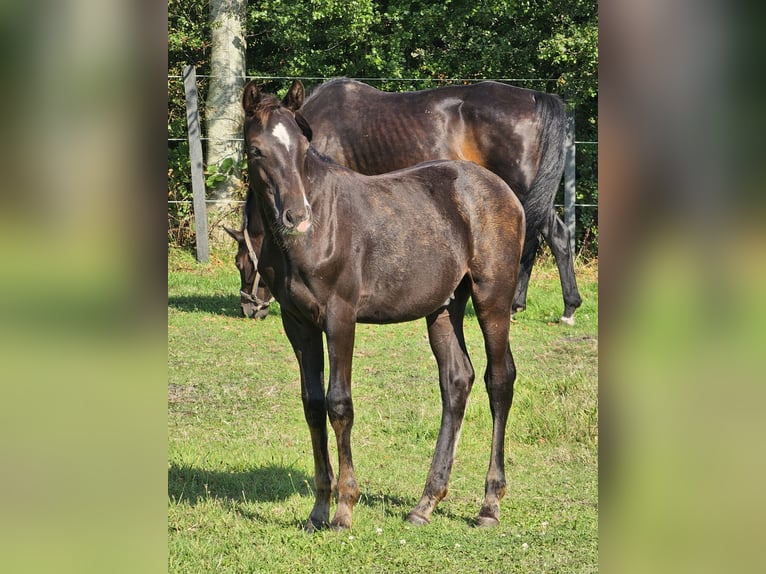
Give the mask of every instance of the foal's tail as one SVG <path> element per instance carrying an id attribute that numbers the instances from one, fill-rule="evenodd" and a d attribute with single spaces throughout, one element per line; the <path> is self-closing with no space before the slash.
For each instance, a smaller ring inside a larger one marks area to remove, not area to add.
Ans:
<path id="1" fill-rule="evenodd" d="M 539 92 L 535 94 L 537 113 L 542 125 L 541 137 L 541 157 L 537 174 L 529 189 L 524 206 L 527 222 L 527 241 L 531 240 L 530 235 L 538 233 L 554 209 L 555 198 L 564 169 L 565 153 L 564 146 L 566 134 L 566 120 L 564 102 L 556 95 Z"/>

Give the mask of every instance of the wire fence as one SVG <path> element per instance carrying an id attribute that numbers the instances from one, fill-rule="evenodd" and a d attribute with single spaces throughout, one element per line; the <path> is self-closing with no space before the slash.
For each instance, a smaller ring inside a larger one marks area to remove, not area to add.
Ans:
<path id="1" fill-rule="evenodd" d="M 208 257 L 207 206 L 218 205 L 241 206 L 246 202 L 239 199 L 208 199 L 203 176 L 206 164 L 202 154 L 201 142 L 244 142 L 244 137 L 213 138 L 202 134 L 201 111 L 204 115 L 204 107 L 199 107 L 197 89 L 214 76 L 208 75 L 197 75 L 193 67 L 188 66 L 183 75 L 168 75 L 170 96 L 170 81 L 183 81 L 186 107 L 185 114 L 187 119 L 185 133 L 181 134 L 178 123 L 171 128 L 170 109 L 168 127 L 168 143 L 188 142 L 191 167 L 191 186 L 193 190 L 193 199 L 172 199 L 172 193 L 169 188 L 168 206 L 194 206 L 193 210 L 196 232 L 197 259 L 205 262 Z M 564 221 L 570 229 L 573 251 L 577 217 L 575 211 L 580 209 L 591 210 L 599 208 L 597 203 L 576 203 L 576 178 L 575 174 L 576 150 L 577 146 L 598 147 L 598 140 L 578 140 L 574 138 L 574 116 L 571 109 L 568 114 L 569 126 L 564 181 L 564 203 L 556 203 L 555 207 L 563 210 Z M 443 85 L 458 83 L 475 83 L 482 80 L 471 78 L 369 78 L 351 78 L 365 82 L 389 83 L 406 82 L 419 82 Z M 290 81 L 298 79 L 304 82 L 323 82 L 332 78 L 317 76 L 255 76 L 247 75 L 239 77 L 245 82 L 249 80 L 270 81 Z M 497 82 L 519 84 L 555 82 L 555 78 L 486 78 Z"/>

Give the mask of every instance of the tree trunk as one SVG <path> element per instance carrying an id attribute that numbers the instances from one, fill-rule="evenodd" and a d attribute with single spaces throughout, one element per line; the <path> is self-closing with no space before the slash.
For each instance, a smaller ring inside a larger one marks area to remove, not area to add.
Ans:
<path id="1" fill-rule="evenodd" d="M 242 139 L 243 116 L 240 100 L 246 72 L 245 59 L 245 27 L 247 0 L 210 0 L 211 40 L 211 75 L 206 107 L 208 145 L 207 150 L 207 161 L 208 169 L 215 168 L 228 158 L 232 158 L 234 167 L 233 175 L 221 182 L 211 191 L 214 199 L 230 199 L 241 184 L 239 165 L 242 159 L 242 141 L 229 141 Z"/>

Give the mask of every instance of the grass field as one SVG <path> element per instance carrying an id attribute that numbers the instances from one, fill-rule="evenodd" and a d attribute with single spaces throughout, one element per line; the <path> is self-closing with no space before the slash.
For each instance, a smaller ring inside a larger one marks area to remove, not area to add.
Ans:
<path id="1" fill-rule="evenodd" d="M 313 505 L 313 463 L 308 431 L 302 412 L 297 364 L 282 328 L 277 304 L 266 320 L 257 322 L 238 316 L 238 277 L 229 252 L 215 253 L 209 265 L 198 265 L 186 252 L 170 251 L 168 275 L 168 535 L 170 572 L 430 572 L 595 572 L 598 568 L 597 264 L 577 267 L 577 277 L 584 302 L 574 327 L 554 323 L 563 309 L 556 267 L 549 260 L 534 269 L 526 311 L 518 315 L 509 336 L 518 371 L 506 449 L 508 492 L 501 505 L 501 526 L 487 530 L 471 526 L 480 507 L 489 455 L 491 417 L 482 378 L 485 364 L 481 334 L 470 308 L 466 321 L 467 342 L 477 377 L 468 405 L 447 498 L 439 504 L 428 527 L 413 528 L 403 519 L 421 494 L 439 426 L 440 403 L 435 361 L 430 352 L 423 321 L 389 326 L 358 325 L 353 376 L 355 424 L 352 436 L 356 474 L 362 491 L 351 531 L 305 534 L 301 529 Z"/>

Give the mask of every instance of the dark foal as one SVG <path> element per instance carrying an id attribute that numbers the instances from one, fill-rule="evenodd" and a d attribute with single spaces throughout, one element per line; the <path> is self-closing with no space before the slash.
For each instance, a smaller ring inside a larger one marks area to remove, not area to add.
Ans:
<path id="1" fill-rule="evenodd" d="M 394 323 L 425 317 L 431 346 L 437 361 L 442 399 L 442 419 L 433 459 L 421 499 L 407 517 L 413 524 L 427 524 L 436 505 L 446 494 L 466 404 L 475 377 L 463 336 L 463 317 L 470 296 L 484 337 L 487 360 L 485 379 L 493 420 L 490 462 L 478 524 L 486 527 L 498 523 L 500 501 L 505 492 L 504 442 L 516 371 L 508 340 L 511 307 L 523 245 L 525 224 L 523 209 L 512 191 L 497 175 L 467 161 L 437 161 L 380 176 L 363 176 L 336 163 L 310 146 L 311 130 L 305 119 L 250 82 L 245 88 L 243 101 L 250 187 L 245 209 L 248 220 L 261 219 L 264 240 L 258 258 L 258 271 L 280 305 L 284 329 L 299 363 L 304 411 L 311 435 L 314 458 L 316 499 L 305 528 L 349 528 L 359 492 L 352 459 L 351 436 L 354 414 L 351 391 L 352 361 L 356 323 Z M 336 438 L 339 462 L 337 481 L 332 468 L 328 448 L 328 417 Z M 250 256 L 243 232 L 229 231 L 239 240 L 238 267 Z M 323 333 L 326 337 L 329 360 L 329 382 L 325 391 Z M 243 292 L 252 288 L 253 275 L 241 273 Z M 337 488 L 337 509 L 330 521 L 331 494 Z"/>
<path id="2" fill-rule="evenodd" d="M 424 161 L 443 159 L 464 159 L 473 161 L 497 174 L 510 186 L 524 207 L 526 219 L 526 238 L 512 310 L 516 312 L 525 309 L 527 290 L 541 235 L 549 245 L 558 267 L 564 302 L 563 323 L 574 324 L 574 312 L 582 304 L 575 277 L 569 230 L 557 215 L 554 205 L 564 166 L 565 112 L 561 99 L 553 95 L 494 82 L 449 86 L 420 91 L 397 93 L 382 92 L 366 84 L 346 79 L 337 79 L 319 85 L 306 100 L 302 83 L 295 80 L 283 103 L 303 116 L 312 127 L 314 138 L 311 142 L 321 153 L 358 172 L 369 175 L 381 174 L 408 167 Z M 251 231 L 258 246 L 261 238 L 254 227 Z"/>

